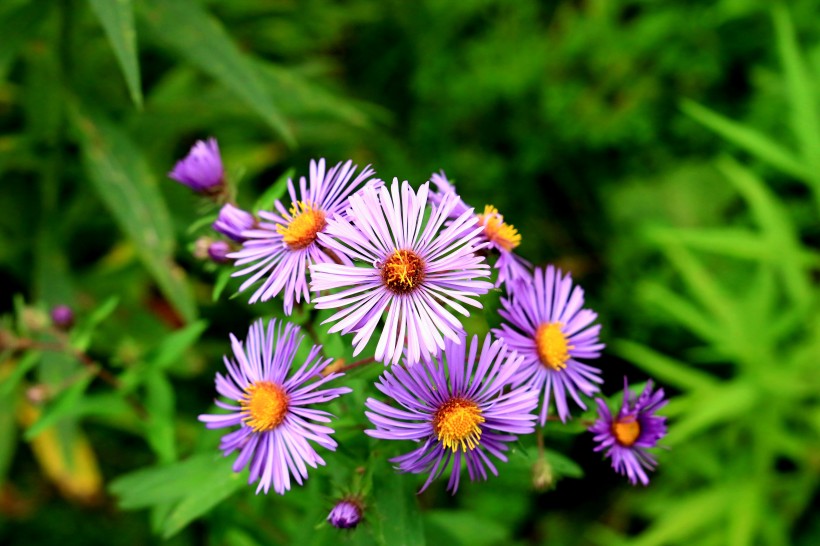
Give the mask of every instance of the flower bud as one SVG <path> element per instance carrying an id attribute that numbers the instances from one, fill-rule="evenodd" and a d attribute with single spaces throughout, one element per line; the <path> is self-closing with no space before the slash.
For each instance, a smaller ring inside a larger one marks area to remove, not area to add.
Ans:
<path id="1" fill-rule="evenodd" d="M 339 529 L 351 529 L 356 527 L 361 521 L 363 514 L 361 502 L 353 498 L 348 497 L 336 503 L 336 504 L 330 512 L 327 519 L 333 526 Z"/>
<path id="2" fill-rule="evenodd" d="M 218 263 L 229 263 L 230 259 L 226 256 L 232 250 L 230 244 L 225 241 L 214 241 L 209 246 L 207 252 L 211 260 Z"/>
<path id="3" fill-rule="evenodd" d="M 62 330 L 67 330 L 74 324 L 74 315 L 72 309 L 65 305 L 57 305 L 51 309 L 51 318 L 53 325 Z"/>
<path id="4" fill-rule="evenodd" d="M 176 163 L 172 171 L 167 174 L 170 178 L 187 186 L 198 193 L 213 194 L 219 193 L 224 184 L 224 171 L 219 149 L 216 139 L 210 138 L 206 141 L 197 141 L 191 149 L 187 156 Z"/>
<path id="5" fill-rule="evenodd" d="M 229 203 L 224 205 L 220 211 L 217 220 L 212 224 L 213 229 L 237 242 L 242 242 L 246 239 L 242 236 L 242 231 L 252 228 L 255 224 L 255 219 L 250 213 Z"/>

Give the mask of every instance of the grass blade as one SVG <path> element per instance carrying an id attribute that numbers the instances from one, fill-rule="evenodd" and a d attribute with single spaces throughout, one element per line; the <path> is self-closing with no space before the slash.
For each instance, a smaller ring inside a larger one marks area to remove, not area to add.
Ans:
<path id="1" fill-rule="evenodd" d="M 124 75 L 130 95 L 136 106 L 141 109 L 143 101 L 141 86 L 140 70 L 136 44 L 136 32 L 134 26 L 133 6 L 131 0 L 89 0 L 91 7 L 103 27 Z"/>

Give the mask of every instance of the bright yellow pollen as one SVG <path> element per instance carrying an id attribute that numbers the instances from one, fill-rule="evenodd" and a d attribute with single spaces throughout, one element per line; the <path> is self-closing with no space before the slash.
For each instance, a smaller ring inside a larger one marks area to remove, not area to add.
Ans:
<path id="1" fill-rule="evenodd" d="M 566 361 L 570 358 L 569 351 L 575 347 L 570 345 L 569 346 L 567 337 L 563 334 L 560 321 L 559 322 L 545 323 L 540 325 L 535 334 L 535 340 L 537 352 L 540 360 L 543 365 L 556 371 L 559 371 L 567 367 Z"/>
<path id="2" fill-rule="evenodd" d="M 425 275 L 425 265 L 422 259 L 415 252 L 408 250 L 397 250 L 387 258 L 381 267 L 381 274 L 382 280 L 387 287 L 394 292 L 400 294 L 408 293 L 416 289 L 423 282 Z"/>
<path id="3" fill-rule="evenodd" d="M 240 401 L 242 411 L 245 415 L 244 422 L 256 432 L 270 431 L 281 424 L 287 414 L 289 397 L 282 387 L 268 381 L 259 381 L 246 388 L 245 396 Z"/>
<path id="4" fill-rule="evenodd" d="M 611 429 L 613 434 L 620 445 L 627 447 L 632 446 L 638 438 L 641 432 L 640 425 L 636 419 L 630 416 L 613 422 Z"/>
<path id="5" fill-rule="evenodd" d="M 317 208 L 315 208 L 308 203 L 301 201 L 294 202 L 290 210 L 290 218 L 286 214 L 287 225 L 280 224 L 276 226 L 276 232 L 283 236 L 284 241 L 291 250 L 299 250 L 307 247 L 317 239 L 317 234 L 323 230 L 327 224 L 325 213 Z"/>
<path id="6" fill-rule="evenodd" d="M 456 452 L 459 448 L 464 452 L 475 449 L 479 444 L 481 433 L 479 425 L 485 421 L 478 406 L 472 401 L 459 398 L 452 398 L 439 407 L 433 418 L 433 429 L 439 440 L 445 448 L 449 448 Z"/>
<path id="7" fill-rule="evenodd" d="M 486 205 L 483 214 L 478 215 L 479 224 L 484 225 L 484 233 L 487 239 L 499 246 L 509 252 L 521 243 L 521 236 L 515 227 L 509 224 L 504 223 L 503 217 L 493 205 Z"/>

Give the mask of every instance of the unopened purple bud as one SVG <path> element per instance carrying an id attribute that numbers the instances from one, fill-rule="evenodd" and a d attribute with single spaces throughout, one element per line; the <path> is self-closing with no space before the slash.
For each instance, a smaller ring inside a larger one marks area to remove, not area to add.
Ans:
<path id="1" fill-rule="evenodd" d="M 51 318 L 54 325 L 61 329 L 68 329 L 73 325 L 74 319 L 74 314 L 70 307 L 63 305 L 58 305 L 51 309 Z"/>
<path id="2" fill-rule="evenodd" d="M 178 161 L 168 176 L 200 193 L 217 193 L 224 183 L 224 171 L 219 149 L 216 139 L 210 138 L 206 141 L 197 141 L 186 157 Z"/>
<path id="3" fill-rule="evenodd" d="M 360 522 L 362 518 L 362 509 L 360 503 L 350 498 L 339 501 L 330 512 L 327 519 L 334 527 L 341 529 L 351 529 L 356 527 Z"/>
<path id="4" fill-rule="evenodd" d="M 251 228 L 255 225 L 255 220 L 252 214 L 229 203 L 224 205 L 220 211 L 217 219 L 212 226 L 214 230 L 238 242 L 242 242 L 246 239 L 241 235 L 243 231 Z"/>
<path id="5" fill-rule="evenodd" d="M 208 255 L 214 262 L 221 263 L 227 263 L 231 260 L 226 256 L 232 250 L 229 243 L 225 241 L 215 241 L 208 246 Z"/>

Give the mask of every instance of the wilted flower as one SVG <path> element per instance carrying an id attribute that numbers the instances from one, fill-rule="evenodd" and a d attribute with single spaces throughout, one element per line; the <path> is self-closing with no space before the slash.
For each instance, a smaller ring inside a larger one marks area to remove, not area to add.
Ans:
<path id="1" fill-rule="evenodd" d="M 238 267 L 247 266 L 235 272 L 233 276 L 252 275 L 240 285 L 240 292 L 261 280 L 263 281 L 250 298 L 250 303 L 268 300 L 283 292 L 285 314 L 291 314 L 294 302 L 299 302 L 303 297 L 305 302 L 310 302 L 307 276 L 309 264 L 332 262 L 335 256 L 329 255 L 317 239 L 332 218 L 344 211 L 348 202 L 348 196 L 370 180 L 375 173 L 369 166 L 364 169 L 354 178 L 357 167 L 350 161 L 338 164 L 326 171 L 325 159 L 310 162 L 309 182 L 302 176 L 298 192 L 292 180 L 287 181 L 292 205 L 288 211 L 278 199 L 275 203 L 276 211 L 259 211 L 260 220 L 255 228 L 243 232 L 244 243 L 241 250 L 231 255 Z"/>
<path id="2" fill-rule="evenodd" d="M 516 440 L 516 434 L 528 434 L 534 431 L 536 416 L 531 414 L 538 404 L 538 392 L 523 388 L 504 391 L 523 359 L 510 353 L 501 341 L 492 341 L 488 334 L 479 353 L 479 341 L 475 336 L 469 346 L 463 337 L 459 343 L 447 340 L 444 352 L 434 359 L 406 367 L 395 366 L 383 373 L 376 387 L 395 402 L 388 404 L 369 397 L 366 403 L 367 416 L 376 428 L 364 432 L 372 437 L 393 440 L 412 440 L 422 445 L 412 451 L 390 460 L 403 472 L 430 474 L 421 492 L 453 462 L 447 489 L 455 493 L 459 484 L 462 460 L 466 462 L 470 480 L 487 479 L 487 468 L 496 476 L 498 471 L 487 454 L 506 462 L 507 444 Z"/>
<path id="3" fill-rule="evenodd" d="M 666 435 L 667 428 L 665 423 L 666 417 L 654 415 L 656 411 L 666 405 L 663 388 L 653 392 L 653 381 L 648 381 L 642 393 L 637 398 L 629 392 L 627 380 L 624 377 L 624 395 L 621 407 L 618 413 L 613 416 L 603 399 L 596 399 L 599 417 L 589 429 L 595 435 L 593 439 L 598 443 L 595 452 L 606 449 L 605 457 L 612 458 L 612 466 L 616 472 L 626 476 L 634 486 L 640 481 L 644 486 L 650 482 L 645 470 L 654 470 L 657 464 L 653 456 L 645 450 L 655 447 L 660 439 Z"/>
<path id="4" fill-rule="evenodd" d="M 252 214 L 229 203 L 227 203 L 221 208 L 217 219 L 212 225 L 213 229 L 235 241 L 240 243 L 245 240 L 242 234 L 243 231 L 250 229 L 255 226 L 255 220 Z"/>
<path id="5" fill-rule="evenodd" d="M 329 401 L 352 390 L 346 387 L 319 390 L 320 386 L 344 374 L 336 373 L 322 376 L 321 371 L 333 360 L 320 358 L 321 346 L 313 346 L 304 362 L 294 365 L 295 354 L 302 339 L 296 326 L 271 320 L 266 331 L 262 319 L 250 326 L 245 346 L 231 334 L 232 347 L 235 359 L 223 358 L 229 375 L 216 374 L 217 393 L 233 401 L 229 403 L 216 400 L 217 407 L 229 410 L 228 414 L 205 414 L 198 417 L 209 428 L 240 427 L 222 437 L 220 448 L 225 456 L 240 451 L 232 469 L 237 472 L 248 466 L 250 470 L 249 484 L 259 481 L 257 490 L 267 493 L 271 485 L 280 495 L 290 489 L 291 475 L 300 486 L 307 477 L 307 465 L 314 468 L 325 463 L 308 440 L 332 451 L 338 444 L 329 436 L 335 431 L 318 423 L 330 423 L 330 413 L 309 407 Z"/>
<path id="6" fill-rule="evenodd" d="M 211 137 L 205 141 L 197 141 L 186 157 L 178 161 L 168 176 L 200 193 L 217 193 L 224 184 L 224 171 L 217 140 Z"/>
<path id="7" fill-rule="evenodd" d="M 445 304 L 467 317 L 469 313 L 465 306 L 482 307 L 476 297 L 492 289 L 492 284 L 479 279 L 489 276 L 489 267 L 476 252 L 480 247 L 474 214 L 468 210 L 440 232 L 454 204 L 454 197 L 445 198 L 426 218 L 428 183 L 423 184 L 417 194 L 406 181 L 401 186 L 395 178 L 390 189 L 369 187 L 350 197 L 349 217 L 330 220 L 326 232 L 319 235 L 319 241 L 336 253 L 364 263 L 361 267 L 355 264 L 322 263 L 311 266 L 311 289 L 315 291 L 343 289 L 339 292 L 315 298 L 316 307 L 320 309 L 341 309 L 325 321 L 335 323 L 328 331 L 356 332 L 353 342 L 355 355 L 362 351 L 385 314 L 384 325 L 375 352 L 376 361 L 397 363 L 405 346 L 409 364 L 418 362 L 422 354 L 436 353 L 443 348 L 445 337 L 457 342 L 462 326 Z"/>
<path id="8" fill-rule="evenodd" d="M 540 424 L 546 423 L 550 399 L 554 399 L 560 419 L 565 422 L 570 413 L 567 404 L 567 394 L 582 408 L 587 409 L 577 391 L 589 396 L 600 390 L 595 383 L 601 383 L 600 370 L 582 363 L 577 359 L 598 358 L 604 345 L 597 341 L 601 325 L 589 326 L 597 317 L 596 313 L 588 309 L 581 309 L 584 303 L 583 290 L 578 286 L 574 287 L 569 273 L 563 277 L 561 271 L 550 266 L 545 270 L 536 267 L 531 282 L 507 283 L 508 297 L 502 298 L 499 313 L 509 324 L 504 323 L 492 332 L 525 358 L 515 384 L 526 384 L 545 394 L 540 414 Z"/>

